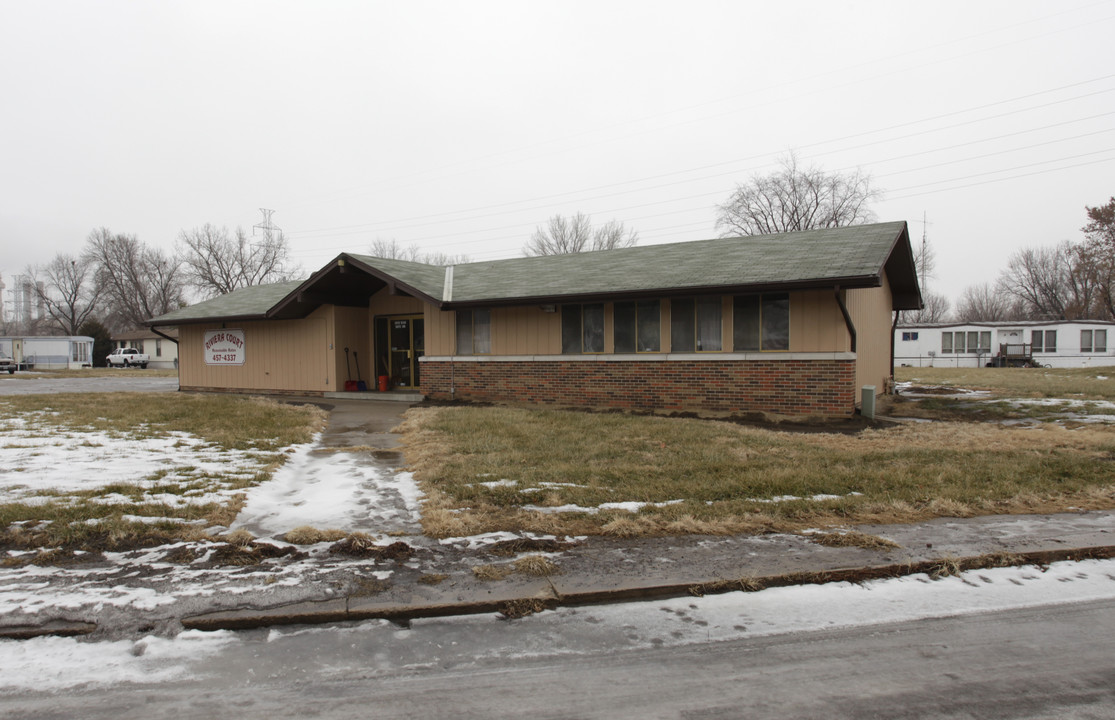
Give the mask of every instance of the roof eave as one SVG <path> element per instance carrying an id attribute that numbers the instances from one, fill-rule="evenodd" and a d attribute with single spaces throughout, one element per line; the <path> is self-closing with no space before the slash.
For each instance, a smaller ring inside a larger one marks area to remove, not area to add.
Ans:
<path id="1" fill-rule="evenodd" d="M 752 294 L 766 292 L 830 289 L 837 286 L 844 288 L 864 288 L 881 287 L 881 275 L 864 275 L 804 280 L 736 285 L 692 286 L 681 288 L 660 288 L 571 294 L 528 296 L 505 298 L 486 298 L 448 302 L 439 304 L 440 309 L 451 310 L 456 308 L 562 304 L 607 301 L 690 296 L 713 294 Z"/>

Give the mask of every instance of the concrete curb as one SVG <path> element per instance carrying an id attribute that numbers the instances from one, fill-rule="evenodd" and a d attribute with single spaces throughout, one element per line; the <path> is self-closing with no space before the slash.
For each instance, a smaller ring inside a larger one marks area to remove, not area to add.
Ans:
<path id="1" fill-rule="evenodd" d="M 484 600 L 465 600 L 452 603 L 378 604 L 365 596 L 261 609 L 246 609 L 202 614 L 183 618 L 181 622 L 184 628 L 210 631 L 248 629 L 281 625 L 334 623 L 379 619 L 405 624 L 413 619 L 496 613 L 510 618 L 559 607 L 758 590 L 771 587 L 839 582 L 858 582 L 923 573 L 942 576 L 965 570 L 1093 559 L 1115 558 L 1115 546 L 1102 546 L 1015 553 L 1007 552 L 960 557 L 944 557 L 916 562 L 790 573 L 770 576 L 710 580 L 702 583 L 687 583 L 592 589 L 561 594 L 552 584 L 549 591 Z"/>
<path id="2" fill-rule="evenodd" d="M 70 637 L 89 635 L 97 629 L 97 624 L 85 622 L 74 622 L 62 620 L 53 620 L 41 625 L 27 625 L 0 627 L 0 638 L 22 640 L 45 636 Z"/>

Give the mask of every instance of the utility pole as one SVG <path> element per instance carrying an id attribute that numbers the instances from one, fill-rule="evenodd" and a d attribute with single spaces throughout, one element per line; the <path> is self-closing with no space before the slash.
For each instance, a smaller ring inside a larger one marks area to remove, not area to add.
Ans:
<path id="1" fill-rule="evenodd" d="M 266 241 L 270 241 L 275 230 L 281 232 L 281 229 L 274 225 L 272 220 L 272 216 L 275 211 L 271 209 L 260 208 L 260 211 L 263 215 L 263 221 L 253 226 L 253 235 L 255 235 L 255 230 L 259 229 L 263 230 Z"/>
<path id="2" fill-rule="evenodd" d="M 928 252 L 927 229 L 929 224 L 927 221 L 927 213 L 923 210 L 923 219 L 922 223 L 923 227 L 922 245 L 921 247 L 919 268 L 920 276 L 920 286 L 923 293 L 927 290 L 927 264 L 926 260 L 928 256 Z"/>

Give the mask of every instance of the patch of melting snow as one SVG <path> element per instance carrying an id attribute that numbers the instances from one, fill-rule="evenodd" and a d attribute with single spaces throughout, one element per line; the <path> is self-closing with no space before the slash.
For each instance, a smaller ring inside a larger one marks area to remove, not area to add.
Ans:
<path id="1" fill-rule="evenodd" d="M 20 641 L 0 641 L 0 687 L 8 689 L 19 688 L 60 690 L 88 684 L 153 683 L 168 681 L 185 676 L 192 665 L 199 663 L 239 640 L 235 633 L 228 631 L 207 632 L 187 630 L 170 639 L 149 636 L 137 641 L 81 642 L 73 638 L 43 637 Z"/>
<path id="2" fill-rule="evenodd" d="M 266 469 L 271 453 L 252 450 L 225 450 L 187 433 L 175 432 L 152 438 L 129 438 L 106 432 L 39 427 L 25 418 L 10 418 L 0 425 L 0 502 L 41 502 L 66 500 L 57 496 L 42 494 L 86 491 L 121 481 L 143 489 L 171 483 L 207 482 L 219 487 L 220 481 L 213 478 L 249 478 Z M 178 506 L 226 501 L 231 492 L 216 489 L 187 496 L 162 493 L 145 496 L 142 502 L 167 502 Z M 128 504 L 136 503 L 135 499 L 114 493 L 113 498 L 125 497 Z"/>
<path id="3" fill-rule="evenodd" d="M 768 499 L 760 498 L 747 498 L 747 501 L 761 503 L 779 503 L 806 499 L 814 501 L 818 501 L 837 500 L 845 497 L 862 496 L 863 493 L 854 491 L 845 495 L 823 494 L 812 495 L 807 498 L 800 496 L 787 495 L 777 496 Z"/>
<path id="4" fill-rule="evenodd" d="M 603 510 L 625 510 L 629 512 L 636 512 L 644 507 L 663 507 L 683 503 L 682 499 L 661 502 L 644 502 L 636 501 L 604 503 L 594 507 L 588 507 L 571 504 L 556 506 L 523 505 L 521 509 L 548 514 L 570 512 L 577 512 L 591 514 L 595 514 Z"/>
<path id="5" fill-rule="evenodd" d="M 480 483 L 480 485 L 488 488 L 505 487 L 513 487 L 518 485 L 517 480 L 504 479 L 494 481 L 488 481 Z"/>
<path id="6" fill-rule="evenodd" d="M 456 546 L 469 551 L 480 549 L 497 543 L 523 539 L 538 540 L 553 540 L 557 537 L 553 535 L 525 532 L 498 531 L 470 536 L 464 536 L 440 539 L 439 544 Z M 583 541 L 588 536 L 578 536 L 567 538 L 572 541 Z"/>

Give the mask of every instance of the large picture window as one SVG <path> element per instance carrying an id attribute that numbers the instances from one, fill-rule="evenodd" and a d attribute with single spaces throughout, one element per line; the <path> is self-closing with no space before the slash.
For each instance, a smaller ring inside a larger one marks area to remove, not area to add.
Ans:
<path id="1" fill-rule="evenodd" d="M 671 336 L 672 352 L 710 352 L 722 350 L 722 313 L 720 296 L 692 299 L 679 299 L 671 301 Z"/>
<path id="2" fill-rule="evenodd" d="M 584 304 L 582 305 L 562 305 L 562 352 L 566 354 L 604 353 L 604 304 Z"/>
<path id="3" fill-rule="evenodd" d="M 735 351 L 789 351 L 789 293 L 774 293 L 772 294 L 738 296 L 733 299 L 733 342 Z"/>
<path id="4" fill-rule="evenodd" d="M 661 347 L 660 304 L 656 299 L 636 302 L 616 302 L 613 307 L 614 331 L 614 353 L 660 352 Z"/>
<path id="5" fill-rule="evenodd" d="M 457 311 L 457 353 L 462 355 L 487 354 L 491 353 L 490 332 L 490 310 L 485 308 L 462 310 Z"/>

